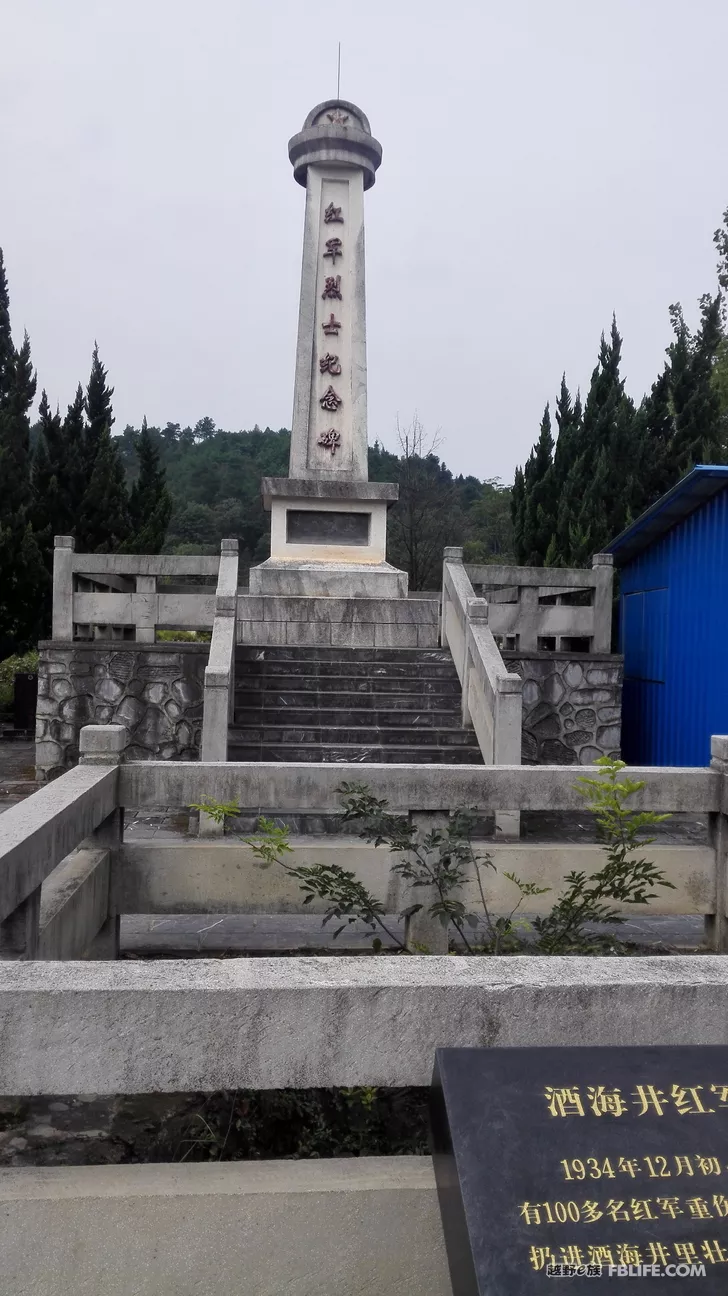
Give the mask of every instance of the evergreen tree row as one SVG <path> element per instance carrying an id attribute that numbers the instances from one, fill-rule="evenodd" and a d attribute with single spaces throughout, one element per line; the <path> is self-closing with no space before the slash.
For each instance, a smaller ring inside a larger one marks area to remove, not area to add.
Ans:
<path id="1" fill-rule="evenodd" d="M 137 473 L 130 492 L 117 438 L 111 437 L 113 391 L 95 345 L 90 376 L 85 394 L 80 384 L 64 418 L 51 408 L 45 389 L 40 398 L 38 423 L 31 427 L 31 412 L 37 387 L 28 334 L 17 350 L 12 339 L 7 278 L 0 249 L 0 659 L 34 645 L 49 629 L 54 535 L 73 535 L 80 552 L 160 552 L 172 509 L 159 454 L 144 423 L 135 443 Z"/>
<path id="2" fill-rule="evenodd" d="M 516 470 L 511 504 L 517 562 L 534 566 L 582 566 L 697 463 L 728 463 L 728 338 L 724 291 L 728 286 L 728 209 L 714 239 L 719 255 L 719 292 L 701 298 L 699 327 L 692 333 L 678 304 L 669 308 L 674 336 L 662 371 L 638 407 L 625 392 L 620 370 L 622 341 L 614 318 L 608 338 L 602 335 L 597 361 L 583 408 L 579 394 L 572 400 L 564 374 L 555 407 L 557 437 L 554 442 L 549 403 L 544 410 L 539 436 L 523 469 Z"/>

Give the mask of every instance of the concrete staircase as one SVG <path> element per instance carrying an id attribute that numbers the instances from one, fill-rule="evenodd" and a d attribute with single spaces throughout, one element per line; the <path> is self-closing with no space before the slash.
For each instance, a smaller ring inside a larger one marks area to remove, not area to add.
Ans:
<path id="1" fill-rule="evenodd" d="M 234 721 L 229 731 L 228 759 L 232 761 L 423 763 L 483 763 L 474 733 L 462 727 L 460 683 L 449 651 L 426 649 L 238 648 L 236 653 Z"/>

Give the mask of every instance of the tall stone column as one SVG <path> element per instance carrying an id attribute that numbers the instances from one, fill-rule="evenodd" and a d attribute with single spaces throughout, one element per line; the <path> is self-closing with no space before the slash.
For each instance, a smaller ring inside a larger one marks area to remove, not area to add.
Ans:
<path id="1" fill-rule="evenodd" d="M 387 507 L 398 498 L 396 484 L 368 482 L 367 393 L 364 225 L 364 192 L 372 187 L 381 158 L 381 145 L 373 138 L 366 116 L 354 104 L 335 99 L 319 105 L 308 115 L 303 130 L 289 141 L 289 155 L 297 182 L 307 188 L 289 478 L 262 480 L 264 505 L 271 510 L 271 558 L 250 572 L 250 593 L 391 597 L 407 596 L 407 576 L 385 563 Z"/>

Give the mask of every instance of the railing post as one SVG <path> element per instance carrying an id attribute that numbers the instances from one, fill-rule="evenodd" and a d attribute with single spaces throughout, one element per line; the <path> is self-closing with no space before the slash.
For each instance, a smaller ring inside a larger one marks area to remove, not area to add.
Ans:
<path id="1" fill-rule="evenodd" d="M 54 543 L 52 610 L 52 639 L 63 641 L 73 641 L 73 562 L 75 542 L 72 536 L 54 536 Z"/>
<path id="2" fill-rule="evenodd" d="M 227 760 L 228 732 L 234 701 L 234 673 L 238 571 L 238 540 L 224 538 L 221 542 L 221 551 L 215 607 L 215 612 L 208 664 L 205 671 L 201 755 L 202 762 L 223 762 Z M 201 811 L 199 825 L 199 835 L 212 836 L 224 833 L 224 824 Z"/>
<path id="3" fill-rule="evenodd" d="M 532 585 L 519 586 L 518 648 L 526 652 L 536 651 L 538 647 L 539 611 L 539 587 Z"/>
<path id="4" fill-rule="evenodd" d="M 136 613 L 135 638 L 137 642 L 154 643 L 156 639 L 157 593 L 157 578 L 153 575 L 136 575 L 136 594 L 135 605 Z"/>
<path id="5" fill-rule="evenodd" d="M 715 951 L 722 953 L 728 952 L 728 919 L 726 913 L 728 894 L 726 873 L 728 866 L 728 736 L 711 736 L 711 767 L 721 775 L 720 811 L 709 815 L 709 833 L 715 861 L 715 914 L 705 916 L 705 928 L 706 936 Z"/>
<path id="6" fill-rule="evenodd" d="M 435 886 L 406 886 L 403 893 L 405 908 L 412 904 L 419 904 L 423 907 L 415 914 L 405 920 L 405 941 L 407 948 L 415 953 L 423 951 L 432 954 L 448 954 L 448 928 L 442 925 L 438 918 L 433 918 L 428 911 L 429 907 L 438 900 L 439 895 Z M 424 835 L 436 829 L 446 827 L 449 819 L 449 813 L 437 811 L 433 812 L 411 811 L 410 819 L 417 829 L 419 835 Z"/>
<path id="7" fill-rule="evenodd" d="M 487 625 L 488 619 L 488 601 L 482 598 L 474 597 L 466 600 L 465 644 L 462 684 L 462 722 L 465 727 L 472 727 L 472 722 L 468 699 L 471 662 L 470 642 L 471 623 L 483 624 Z"/>
<path id="8" fill-rule="evenodd" d="M 440 643 L 444 650 L 448 647 L 446 624 L 447 616 L 447 605 L 448 599 L 445 578 L 445 568 L 448 563 L 463 565 L 464 548 L 460 546 L 445 546 L 444 551 L 441 602 L 441 618 Z"/>
<path id="9" fill-rule="evenodd" d="M 119 958 L 120 915 L 117 911 L 115 895 L 116 888 L 115 884 L 123 838 L 124 808 L 118 805 L 107 818 L 96 828 L 91 839 L 94 846 L 108 850 L 110 856 L 108 917 L 87 950 L 85 957 L 92 960 L 111 960 Z M 79 739 L 80 764 L 103 765 L 120 765 L 127 740 L 127 730 L 121 725 L 91 725 L 81 728 Z"/>
<path id="10" fill-rule="evenodd" d="M 614 559 L 612 554 L 600 552 L 592 556 L 592 568 L 595 573 L 592 651 L 609 653 L 611 649 L 612 627 L 613 568 Z"/>

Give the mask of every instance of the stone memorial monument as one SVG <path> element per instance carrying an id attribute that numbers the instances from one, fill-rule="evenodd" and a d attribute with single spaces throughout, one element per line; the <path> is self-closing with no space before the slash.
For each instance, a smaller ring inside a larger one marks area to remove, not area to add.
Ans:
<path id="1" fill-rule="evenodd" d="M 382 153 L 362 110 L 339 98 L 318 105 L 307 117 L 302 131 L 288 142 L 295 180 L 307 189 L 289 476 L 262 480 L 264 506 L 271 511 L 271 557 L 250 572 L 250 594 L 391 598 L 406 598 L 408 577 L 385 561 L 387 509 L 399 496 L 396 484 L 368 482 L 364 219 L 363 196 L 374 184 Z"/>
<path id="2" fill-rule="evenodd" d="M 577 1295 L 598 1290 L 593 1278 L 608 1277 L 608 1292 L 634 1291 L 633 1277 L 663 1278 L 648 1291 L 697 1291 L 710 1296 L 728 1291 L 728 1046 L 633 1048 L 609 1047 L 438 1049 L 431 1097 L 435 1171 L 454 1296 L 528 1296 L 551 1289 L 550 1278 L 570 1278 L 566 1288 Z"/>

